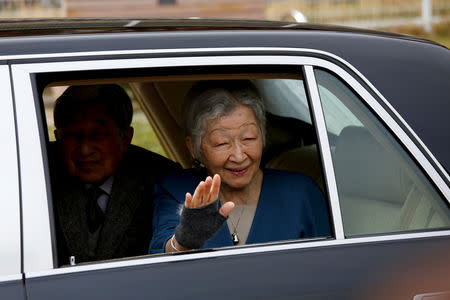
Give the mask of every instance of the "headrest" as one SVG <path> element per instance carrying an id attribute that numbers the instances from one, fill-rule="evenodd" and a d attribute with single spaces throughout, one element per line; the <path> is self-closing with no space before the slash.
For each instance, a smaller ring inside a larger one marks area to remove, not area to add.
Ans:
<path id="1" fill-rule="evenodd" d="M 339 193 L 349 196 L 399 203 L 403 203 L 412 184 L 401 167 L 399 163 L 391 153 L 379 142 L 375 138 L 366 128 L 357 126 L 348 126 L 342 130 L 337 140 L 334 159 L 335 159 L 335 170 Z"/>

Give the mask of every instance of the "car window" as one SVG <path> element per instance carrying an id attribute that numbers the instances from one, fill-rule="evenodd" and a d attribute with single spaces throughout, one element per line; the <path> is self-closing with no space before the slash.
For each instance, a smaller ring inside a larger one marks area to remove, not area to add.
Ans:
<path id="1" fill-rule="evenodd" d="M 173 75 L 158 76 L 157 71 L 153 71 L 154 76 L 135 77 L 132 70 L 123 73 L 130 77 L 108 77 L 103 73 L 97 78 L 93 75 L 87 80 L 72 74 L 67 75 L 68 80 L 50 82 L 51 76 L 40 78 L 44 84 L 42 95 L 43 105 L 45 112 L 49 145 L 48 149 L 51 175 L 60 171 L 63 163 L 52 161 L 51 155 L 55 157 L 54 136 L 53 112 L 56 99 L 65 92 L 68 87 L 89 84 L 119 84 L 131 98 L 133 107 L 134 144 L 165 156 L 187 169 L 192 168 L 192 159 L 186 146 L 182 128 L 181 109 L 184 97 L 193 85 L 202 81 L 214 79 L 221 80 L 248 79 L 254 84 L 260 95 L 266 109 L 266 143 L 262 151 L 261 168 L 278 170 L 268 173 L 278 178 L 279 174 L 298 179 L 299 173 L 302 179 L 315 189 L 313 195 L 320 195 L 320 201 L 310 201 L 305 209 L 314 212 L 310 214 L 316 227 L 304 237 L 300 232 L 301 224 L 293 218 L 282 225 L 287 228 L 299 228 L 298 233 L 293 230 L 284 230 L 283 234 L 275 237 L 270 237 L 260 228 L 259 238 L 250 237 L 250 243 L 273 242 L 315 237 L 327 237 L 332 236 L 328 210 L 328 202 L 324 187 L 322 169 L 317 143 L 316 130 L 311 118 L 308 100 L 302 76 L 297 70 L 294 74 L 282 72 L 266 74 L 258 72 L 248 73 L 248 68 L 243 72 L 238 74 L 198 72 L 200 74 L 183 75 L 183 70 Z M 77 231 L 83 228 L 68 228 L 61 216 L 66 213 L 66 199 L 72 198 L 67 192 L 73 190 L 79 193 L 78 188 L 65 189 L 59 186 L 69 186 L 71 182 L 52 177 L 51 181 L 54 201 L 65 201 L 54 206 L 57 223 L 62 227 L 56 229 L 56 247 L 59 253 L 64 253 L 64 257 L 58 257 L 59 265 L 66 265 L 70 261 L 64 246 L 76 249 L 76 245 L 66 245 L 68 232 Z M 288 202 L 292 210 L 300 209 L 303 197 L 286 197 L 287 202 L 279 206 L 286 208 Z M 286 214 L 288 210 L 262 214 L 267 219 L 259 225 L 277 222 L 277 218 Z M 154 170 L 150 172 L 164 174 L 167 170 Z M 100 236 L 98 243 L 109 243 Z M 271 187 L 271 193 L 279 189 L 276 185 Z M 108 213 L 109 199 L 103 212 Z M 79 257 L 74 257 L 75 263 L 79 263 Z M 76 213 L 68 213 L 71 219 Z M 160 218 L 157 212 L 153 219 Z M 114 193 L 114 185 L 109 193 Z M 146 254 L 148 248 L 139 255 Z M 148 211 L 148 220 L 152 219 Z M 80 196 L 74 194 L 73 199 Z M 75 223 L 71 223 L 75 227 L 79 227 Z M 139 173 L 141 177 L 146 175 Z M 84 209 L 79 215 L 83 215 Z M 84 258 L 82 262 L 88 261 Z"/>
<path id="2" fill-rule="evenodd" d="M 323 70 L 316 69 L 315 73 L 329 137 L 344 227 L 344 231 L 347 236 L 438 228 L 447 228 L 450 224 L 450 212 L 443 199 L 414 161 L 379 120 L 362 103 L 356 94 L 335 76 Z"/>

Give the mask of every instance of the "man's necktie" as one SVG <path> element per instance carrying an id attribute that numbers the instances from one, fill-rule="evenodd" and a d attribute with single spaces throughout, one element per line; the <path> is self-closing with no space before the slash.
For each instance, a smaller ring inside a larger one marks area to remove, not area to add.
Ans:
<path id="1" fill-rule="evenodd" d="M 87 200 L 87 220 L 90 233 L 94 233 L 100 226 L 103 222 L 105 217 L 103 212 L 99 206 L 97 201 L 100 195 L 101 195 L 105 192 L 101 188 L 96 185 L 93 185 L 86 190 Z"/>

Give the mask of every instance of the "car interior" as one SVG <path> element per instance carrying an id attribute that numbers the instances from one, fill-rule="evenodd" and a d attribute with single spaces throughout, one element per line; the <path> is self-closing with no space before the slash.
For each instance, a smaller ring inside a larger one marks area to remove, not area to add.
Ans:
<path id="1" fill-rule="evenodd" d="M 53 88 L 62 87 L 57 94 L 61 94 L 65 87 L 72 85 L 111 83 L 118 83 L 129 89 L 129 93 L 145 115 L 150 125 L 154 131 L 167 157 L 179 163 L 185 168 L 192 167 L 192 160 L 186 147 L 181 122 L 181 107 L 186 94 L 194 83 L 202 80 L 248 78 L 257 84 L 259 80 L 295 80 L 299 85 L 303 85 L 300 73 L 248 73 L 239 73 L 235 71 L 231 74 L 227 72 L 215 74 L 174 75 L 168 76 L 161 75 L 137 77 L 128 77 L 96 78 L 79 80 L 74 79 L 53 81 L 45 86 L 42 94 L 49 94 L 48 90 Z M 262 160 L 262 167 L 297 170 L 298 168 L 315 180 L 323 190 L 323 181 L 319 155 L 317 149 L 317 139 L 314 127 L 310 120 L 308 107 L 306 105 L 308 120 L 278 115 L 267 109 L 266 115 L 267 121 L 267 138 Z M 46 117 L 48 141 L 51 135 L 52 111 L 52 101 L 56 100 L 55 95 L 46 98 L 52 98 L 43 101 L 47 103 Z M 299 162 L 294 165 L 289 160 L 289 154 L 293 151 L 296 157 L 304 156 L 303 163 Z"/>

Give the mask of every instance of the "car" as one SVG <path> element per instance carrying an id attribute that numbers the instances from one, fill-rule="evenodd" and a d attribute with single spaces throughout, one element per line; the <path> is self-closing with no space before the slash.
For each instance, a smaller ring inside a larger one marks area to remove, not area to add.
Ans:
<path id="1" fill-rule="evenodd" d="M 411 36 L 333 26 L 270 21 L 186 19 L 179 20 L 149 19 L 32 19 L 3 21 L 0 30 L 0 133 L 2 144 L 0 234 L 0 299 L 403 299 L 447 299 L 450 295 L 450 153 L 449 149 L 450 133 L 450 51 L 445 46 Z M 184 95 L 194 83 L 204 80 L 245 78 L 252 81 L 261 95 L 267 109 L 267 141 L 262 160 L 262 166 L 305 173 L 321 187 L 328 204 L 331 236 L 164 254 L 147 255 L 58 266 L 48 153 L 52 129 L 52 110 L 55 98 L 68 86 L 92 83 L 118 83 L 128 91 L 136 106 L 135 119 L 142 120 L 155 134 L 162 153 L 185 168 L 191 167 L 191 159 L 185 146 L 179 116 Z"/>

